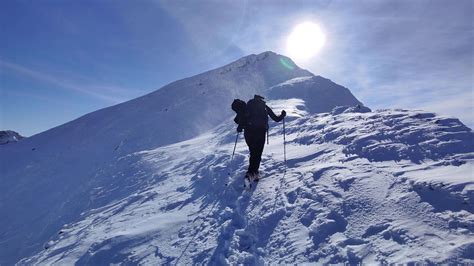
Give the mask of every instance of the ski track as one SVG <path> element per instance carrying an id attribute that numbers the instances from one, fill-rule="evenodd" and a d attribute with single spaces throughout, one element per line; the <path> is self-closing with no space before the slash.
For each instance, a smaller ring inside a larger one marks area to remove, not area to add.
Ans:
<path id="1" fill-rule="evenodd" d="M 472 152 L 453 156 L 449 154 L 432 154 L 433 160 L 418 161 L 418 155 L 426 152 L 413 150 L 405 156 L 401 153 L 388 154 L 383 160 L 373 161 L 381 146 L 390 145 L 390 131 L 385 131 L 385 138 L 375 129 L 387 124 L 381 116 L 370 114 L 343 114 L 332 117 L 324 114 L 288 122 L 287 167 L 282 161 L 281 129 L 274 125 L 271 131 L 270 145 L 265 147 L 262 163 L 263 178 L 249 192 L 243 188 L 243 176 L 247 162 L 246 146 L 240 141 L 232 165 L 229 154 L 233 146 L 232 125 L 228 124 L 215 129 L 213 133 L 180 143 L 123 157 L 119 163 L 135 165 L 138 172 L 127 172 L 135 181 L 131 185 L 137 188 L 136 193 L 112 204 L 85 213 L 80 221 L 66 225 L 48 244 L 48 249 L 19 263 L 74 264 L 132 263 L 151 264 L 288 264 L 312 262 L 323 263 L 401 263 L 416 262 L 433 263 L 474 262 L 474 225 L 472 184 L 461 183 L 461 188 L 431 181 L 417 182 L 417 172 L 460 164 L 473 170 Z M 440 119 L 426 115 L 401 111 L 385 111 L 385 117 L 392 116 L 398 119 Z M 379 144 L 362 149 L 367 140 L 381 140 Z M 342 119 L 356 123 L 338 126 Z M 301 130 L 296 130 L 303 124 L 308 126 Z M 443 204 L 443 200 L 449 201 L 449 205 Z"/>

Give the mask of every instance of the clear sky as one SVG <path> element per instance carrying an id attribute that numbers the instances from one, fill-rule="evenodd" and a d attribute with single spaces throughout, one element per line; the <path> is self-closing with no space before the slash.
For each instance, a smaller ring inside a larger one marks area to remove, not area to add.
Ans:
<path id="1" fill-rule="evenodd" d="M 170 82 L 218 67 L 244 56 L 270 50 L 287 55 L 286 41 L 293 28 L 301 22 L 310 21 L 318 24 L 326 37 L 325 44 L 316 56 L 308 60 L 295 60 L 298 65 L 347 87 L 364 103 L 371 108 L 406 108 L 423 109 L 457 117 L 472 128 L 474 124 L 474 1 L 422 1 L 294 1 L 172 1 L 54 0 L 32 1 L 0 1 L 0 129 L 12 129 L 29 136 L 69 121 L 89 112 L 134 98 L 155 90 Z"/>

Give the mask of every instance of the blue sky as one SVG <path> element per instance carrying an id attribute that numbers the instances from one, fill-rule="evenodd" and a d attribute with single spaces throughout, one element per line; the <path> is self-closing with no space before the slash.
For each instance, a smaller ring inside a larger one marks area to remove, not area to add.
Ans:
<path id="1" fill-rule="evenodd" d="M 319 24 L 326 35 L 326 44 L 315 58 L 295 63 L 315 74 L 321 75 L 349 88 L 363 103 L 372 108 L 404 108 L 423 109 L 457 117 L 472 128 L 474 124 L 474 50 L 474 12 L 473 1 L 305 1 L 123 1 L 102 0 L 94 1 L 50 0 L 30 1 L 0 1 L 0 84 L 1 88 L 0 129 L 12 129 L 29 136 L 69 121 L 89 112 L 134 98 L 155 90 L 170 82 L 215 68 L 246 55 L 270 50 L 286 55 L 286 39 L 294 26 L 301 22 L 311 21 Z"/>

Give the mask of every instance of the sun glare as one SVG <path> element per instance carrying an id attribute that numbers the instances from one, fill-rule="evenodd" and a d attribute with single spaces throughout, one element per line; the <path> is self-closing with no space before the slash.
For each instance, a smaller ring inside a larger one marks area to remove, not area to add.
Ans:
<path id="1" fill-rule="evenodd" d="M 288 54 L 291 58 L 296 59 L 308 59 L 314 56 L 318 53 L 325 43 L 326 38 L 320 27 L 316 24 L 311 22 L 304 22 L 296 26 L 288 37 L 287 42 L 287 48 Z"/>

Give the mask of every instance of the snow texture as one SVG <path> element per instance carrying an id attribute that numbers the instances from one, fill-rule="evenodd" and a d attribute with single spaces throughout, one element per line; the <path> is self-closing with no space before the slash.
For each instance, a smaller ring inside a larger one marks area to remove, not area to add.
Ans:
<path id="1" fill-rule="evenodd" d="M 281 56 L 269 52 L 244 58 L 222 68 L 171 84 L 147 96 L 97 112 L 15 144 L 0 147 L 2 170 L 0 193 L 0 227 L 0 264 L 99 265 L 115 263 L 146 264 L 267 264 L 322 263 L 474 263 L 474 142 L 474 133 L 457 119 L 417 110 L 377 110 L 372 112 L 353 96 L 329 106 L 323 114 L 313 108 L 323 99 L 284 90 L 310 91 L 307 82 L 313 83 L 310 73 L 296 67 L 283 69 L 261 61 L 280 63 Z M 267 103 L 277 113 L 286 109 L 286 165 L 283 160 L 282 124 L 270 123 L 270 143 L 265 148 L 261 167 L 263 179 L 250 191 L 243 189 L 243 176 L 247 167 L 248 151 L 241 136 L 234 158 L 230 160 L 236 134 L 232 113 L 225 113 L 234 97 L 250 98 L 256 92 L 274 99 Z M 234 75 L 235 80 L 227 79 L 220 99 L 210 98 L 209 116 L 223 117 L 212 122 L 195 116 L 202 98 L 189 95 L 201 85 L 193 83 L 201 79 L 207 84 L 222 84 L 225 74 Z M 327 81 L 327 96 L 344 88 Z M 185 108 L 186 112 L 165 112 L 163 103 L 177 109 Z M 251 84 L 270 76 L 260 85 Z M 195 127 L 186 135 L 180 131 Z"/>

